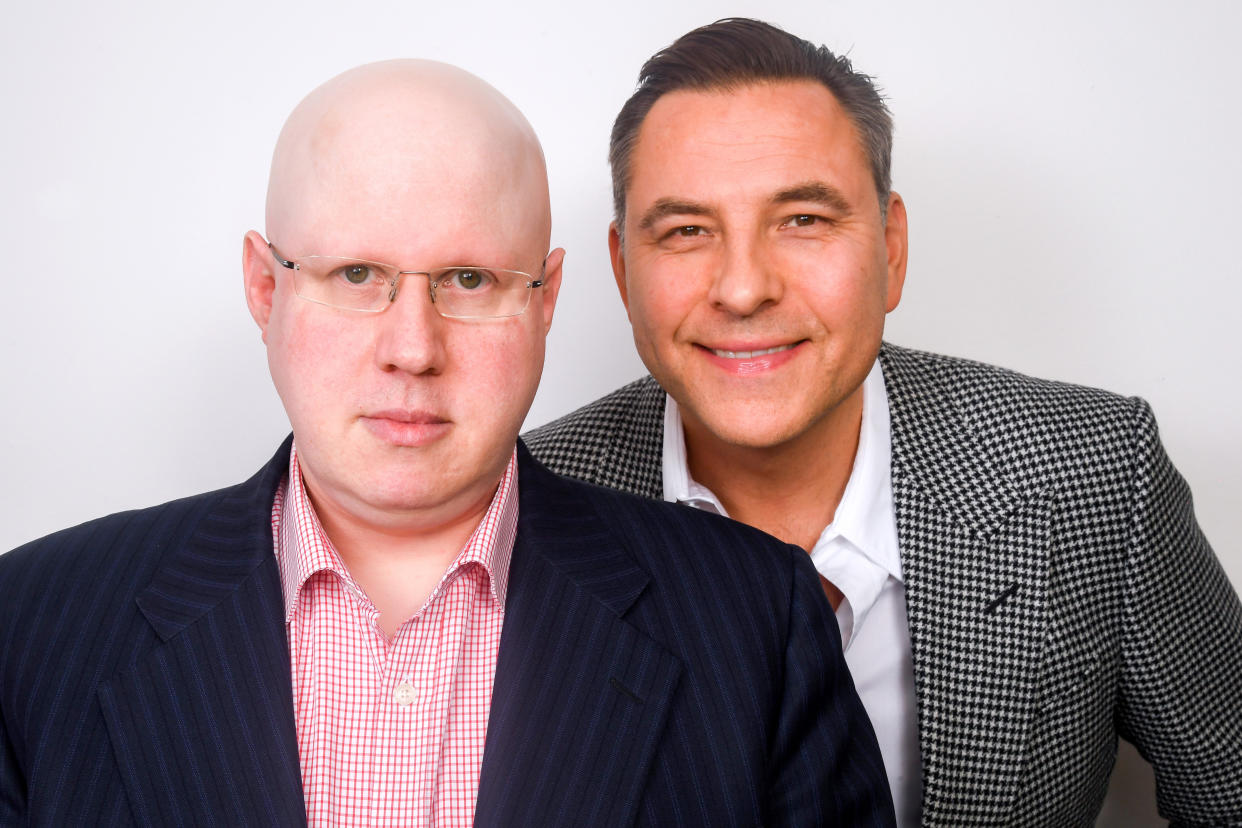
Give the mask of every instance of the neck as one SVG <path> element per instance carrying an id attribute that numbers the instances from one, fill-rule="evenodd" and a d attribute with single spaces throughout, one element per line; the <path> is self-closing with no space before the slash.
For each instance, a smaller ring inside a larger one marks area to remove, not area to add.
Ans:
<path id="1" fill-rule="evenodd" d="M 861 425 L 863 392 L 861 387 L 813 426 L 788 441 L 768 446 L 742 446 L 721 441 L 699 424 L 683 417 L 688 467 L 693 478 L 714 492 L 731 517 L 809 551 L 832 520 L 851 476 Z"/>
<path id="2" fill-rule="evenodd" d="M 449 520 L 415 526 L 395 524 L 384 525 L 358 521 L 325 498 L 317 498 L 308 485 L 307 491 L 325 532 L 351 576 L 379 611 L 379 626 L 390 640 L 399 626 L 421 608 L 486 513 L 495 489 L 466 511 Z"/>

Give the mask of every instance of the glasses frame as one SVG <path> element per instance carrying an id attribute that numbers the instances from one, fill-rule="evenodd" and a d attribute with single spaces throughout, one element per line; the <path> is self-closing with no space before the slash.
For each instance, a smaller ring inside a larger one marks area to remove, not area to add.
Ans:
<path id="1" fill-rule="evenodd" d="M 442 318 L 469 320 L 504 319 L 523 315 L 528 307 L 533 289 L 544 285 L 543 271 L 546 267 L 546 258 L 541 266 L 540 279 L 534 279 L 530 273 L 502 268 L 493 268 L 474 265 L 454 265 L 436 270 L 457 270 L 474 269 L 500 271 L 517 274 L 526 278 L 526 297 L 521 309 L 515 312 L 487 316 L 447 314 L 436 300 L 436 289 L 439 283 L 431 278 L 431 271 L 409 270 L 397 270 L 388 284 L 390 288 L 388 302 L 379 308 L 355 308 L 332 304 L 305 296 L 297 291 L 295 282 L 295 293 L 300 299 L 327 307 L 362 313 L 382 313 L 396 301 L 402 275 L 424 275 L 428 277 L 428 292 L 433 306 Z M 267 245 L 275 261 L 283 267 L 296 272 L 303 270 L 297 261 L 283 258 L 276 249 L 271 241 Z M 343 259 L 394 268 L 391 264 L 347 257 L 325 257 Z"/>

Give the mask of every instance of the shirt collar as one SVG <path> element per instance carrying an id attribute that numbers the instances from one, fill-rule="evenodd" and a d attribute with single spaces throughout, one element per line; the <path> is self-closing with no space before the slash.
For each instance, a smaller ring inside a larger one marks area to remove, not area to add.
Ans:
<path id="1" fill-rule="evenodd" d="M 664 416 L 662 461 L 663 495 L 665 501 L 690 504 L 695 507 L 723 515 L 728 515 L 715 494 L 691 478 L 688 467 L 683 426 L 678 405 L 672 397 L 667 395 Z"/>
<path id="2" fill-rule="evenodd" d="M 869 559 L 899 581 L 903 580 L 894 516 L 895 512 L 892 489 L 890 413 L 881 365 L 877 359 L 863 383 L 863 410 L 858 444 L 850 477 L 831 524 L 823 532 L 817 546 L 835 533 L 853 545 Z"/>
<path id="3" fill-rule="evenodd" d="M 878 566 L 899 581 L 903 580 L 895 523 L 891 479 L 891 449 L 890 414 L 882 370 L 878 358 L 863 383 L 863 410 L 858 444 L 850 477 L 832 523 L 823 530 L 816 547 L 837 536 L 844 538 Z M 727 516 L 727 512 L 714 494 L 691 477 L 687 463 L 683 425 L 677 404 L 671 396 L 666 399 L 663 439 L 663 483 L 665 500 L 684 503 Z"/>
<path id="4" fill-rule="evenodd" d="M 287 477 L 277 491 L 273 505 L 272 520 L 275 550 L 282 586 L 286 623 L 290 622 L 305 584 L 316 572 L 334 573 L 356 597 L 369 601 L 349 573 L 322 527 L 305 488 L 295 443 L 291 450 Z M 490 594 L 503 613 L 505 605 L 510 562 L 517 529 L 517 462 L 515 448 L 486 513 L 428 598 L 428 604 L 435 599 L 447 581 L 461 568 L 472 563 L 478 564 L 487 575 Z"/>

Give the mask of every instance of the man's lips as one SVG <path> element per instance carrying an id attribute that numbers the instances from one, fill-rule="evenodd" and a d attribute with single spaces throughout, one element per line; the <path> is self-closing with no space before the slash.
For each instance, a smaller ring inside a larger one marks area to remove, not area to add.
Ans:
<path id="1" fill-rule="evenodd" d="M 360 420 L 371 433 L 383 441 L 398 446 L 418 447 L 432 443 L 446 435 L 451 427 L 451 422 L 440 416 L 430 412 L 414 410 L 393 409 L 373 412 L 362 416 Z"/>
<path id="2" fill-rule="evenodd" d="M 748 350 L 742 349 L 707 348 L 718 357 L 729 359 L 751 359 L 772 354 L 791 349 L 799 343 L 791 343 L 783 345 Z"/>
<path id="3" fill-rule="evenodd" d="M 796 342 L 777 345 L 769 345 L 765 343 L 722 343 L 717 348 L 699 344 L 700 351 L 706 355 L 709 361 L 729 374 L 740 376 L 751 376 L 768 372 L 776 369 L 795 358 L 798 347 L 807 340 L 800 340 Z"/>
<path id="4" fill-rule="evenodd" d="M 436 424 L 448 422 L 443 418 L 431 412 L 420 410 L 392 409 L 373 412 L 362 416 L 372 419 L 390 420 L 401 423 L 428 424 Z"/>

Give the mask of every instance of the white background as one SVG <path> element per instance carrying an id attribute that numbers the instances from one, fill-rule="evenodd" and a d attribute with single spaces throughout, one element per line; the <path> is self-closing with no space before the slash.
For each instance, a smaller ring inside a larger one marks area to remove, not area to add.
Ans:
<path id="1" fill-rule="evenodd" d="M 608 265 L 605 236 L 610 207 L 606 146 L 609 127 L 645 58 L 690 28 L 733 13 L 761 17 L 850 56 L 885 88 L 897 121 L 894 182 L 910 209 L 911 251 L 905 299 L 889 320 L 889 340 L 1145 397 L 1154 405 L 1167 449 L 1195 491 L 1197 514 L 1235 585 L 1242 582 L 1242 441 L 1238 429 L 1242 268 L 1239 263 L 1242 3 L 1050 2 L 1020 4 L 891 2 L 679 3 L 638 0 L 612 4 L 351 2 L 84 2 L 8 3 L 0 21 L 0 452 L 0 550 L 97 515 L 239 482 L 263 464 L 288 428 L 268 378 L 259 335 L 244 307 L 239 264 L 242 234 L 262 225 L 266 167 L 282 119 L 308 89 L 354 64 L 392 57 L 423 56 L 460 64 L 492 82 L 527 112 L 549 155 L 556 244 L 568 249 L 566 273 L 541 391 L 527 422 L 533 427 L 641 374 Z M 1152 798 L 1141 766 L 1125 757 L 1119 785 L 1139 792 L 1111 798 L 1101 825 L 1129 825 Z"/>

